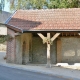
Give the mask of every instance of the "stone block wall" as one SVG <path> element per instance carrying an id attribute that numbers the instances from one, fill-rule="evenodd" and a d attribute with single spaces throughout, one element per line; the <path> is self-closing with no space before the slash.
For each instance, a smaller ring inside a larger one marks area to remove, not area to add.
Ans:
<path id="1" fill-rule="evenodd" d="M 32 40 L 32 61 L 33 63 L 42 64 L 46 64 L 47 62 L 47 45 L 45 44 L 43 44 L 42 39 L 39 37 L 33 37 Z M 56 63 L 56 39 L 53 43 L 53 45 L 51 45 L 51 63 Z"/>
<path id="2" fill-rule="evenodd" d="M 16 63 L 19 64 L 26 64 L 30 62 L 30 55 L 29 57 L 30 51 L 30 46 L 29 48 L 30 45 L 28 44 L 32 43 L 32 34 L 30 33 L 26 33 L 22 34 L 20 36 L 16 36 Z"/>
<path id="3" fill-rule="evenodd" d="M 46 63 L 47 57 L 47 49 L 46 44 L 44 44 L 42 43 L 42 39 L 39 37 L 33 37 L 32 42 L 32 63 L 39 63 L 37 64 L 41 63 L 44 64 L 42 63 Z"/>
<path id="4" fill-rule="evenodd" d="M 65 63 L 77 63 L 75 62 L 79 63 L 78 62 L 80 63 L 80 38 L 74 37 L 62 37 L 58 39 L 56 39 L 53 43 L 53 45 L 51 45 L 51 62 L 52 64 L 57 63 L 62 63 L 60 62 Z M 36 63 L 46 64 L 46 59 L 47 61 L 46 56 L 47 58 L 47 53 L 46 50 L 47 52 L 46 48 L 47 49 L 46 44 L 44 44 L 42 43 L 42 39 L 39 37 L 33 37 L 32 40 L 32 59 L 33 61 L 31 62 Z"/>
<path id="5" fill-rule="evenodd" d="M 8 34 L 10 34 L 13 38 L 12 40 L 7 42 L 7 62 L 21 64 L 23 63 L 26 64 L 30 62 L 33 63 L 42 64 L 46 64 L 47 62 L 47 45 L 45 44 L 43 44 L 42 40 L 39 36 L 35 37 L 34 35 L 33 38 L 31 33 L 26 33 L 19 35 L 15 37 L 15 32 L 10 29 L 8 29 Z M 51 45 L 51 54 L 50 52 L 51 58 L 51 63 L 53 64 L 59 62 L 64 62 L 71 63 L 80 62 L 80 38 L 74 37 L 61 37 L 60 39 L 56 39 L 53 43 L 53 45 Z M 24 50 L 23 48 L 23 44 L 25 41 Z"/>
<path id="6" fill-rule="evenodd" d="M 21 39 L 21 35 L 17 36 L 16 37 L 16 64 L 22 64 L 22 52 Z"/>
<path id="7" fill-rule="evenodd" d="M 61 38 L 62 44 L 61 48 L 62 46 L 62 53 L 61 51 L 62 55 L 62 62 L 73 63 L 77 63 L 75 62 L 79 63 L 78 62 L 80 63 L 80 38 L 74 37 L 70 37 L 66 38 Z"/>
<path id="8" fill-rule="evenodd" d="M 57 40 L 54 40 L 52 45 L 51 46 L 51 63 L 53 64 L 57 63 Z"/>

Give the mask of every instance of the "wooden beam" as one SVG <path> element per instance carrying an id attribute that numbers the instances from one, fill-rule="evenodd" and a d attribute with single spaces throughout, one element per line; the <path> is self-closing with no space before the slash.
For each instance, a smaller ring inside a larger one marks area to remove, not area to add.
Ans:
<path id="1" fill-rule="evenodd" d="M 51 39 L 51 41 L 54 41 L 60 34 L 61 33 L 56 33 Z"/>
<path id="2" fill-rule="evenodd" d="M 51 67 L 51 63 L 50 52 L 50 41 L 47 41 L 47 66 L 45 67 L 50 68 Z M 47 39 L 50 40 L 50 33 L 47 33 Z"/>
<path id="3" fill-rule="evenodd" d="M 37 33 L 42 39 L 43 41 L 45 39 L 44 35 L 40 34 L 42 33 Z"/>
<path id="4" fill-rule="evenodd" d="M 50 33 L 47 33 L 47 38 L 51 39 L 50 38 Z"/>

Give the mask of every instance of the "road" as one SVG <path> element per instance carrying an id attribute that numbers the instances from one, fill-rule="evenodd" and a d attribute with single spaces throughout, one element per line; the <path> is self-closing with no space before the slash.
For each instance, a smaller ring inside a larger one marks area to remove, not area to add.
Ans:
<path id="1" fill-rule="evenodd" d="M 11 68 L 2 66 L 0 66 L 0 80 L 68 80 L 70 79 L 66 79 L 59 77 L 57 77 L 49 75 L 45 75 L 40 73 L 36 73 L 23 70 Z"/>

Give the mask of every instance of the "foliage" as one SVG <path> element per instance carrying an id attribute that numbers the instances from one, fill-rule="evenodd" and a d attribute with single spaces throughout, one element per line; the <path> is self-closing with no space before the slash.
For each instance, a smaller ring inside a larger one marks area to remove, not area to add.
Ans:
<path id="1" fill-rule="evenodd" d="M 36 9 L 49 8 L 49 9 L 54 8 L 75 8 L 76 7 L 77 9 L 79 1 L 80 0 L 7 0 L 10 1 L 11 4 L 10 5 L 11 10 L 22 9 Z"/>
<path id="2" fill-rule="evenodd" d="M 11 10 L 22 9 L 32 9 L 30 8 L 37 9 L 41 9 L 44 5 L 46 2 L 46 0 L 10 0 L 11 5 L 10 3 L 10 8 Z M 8 1 L 9 1 L 9 0 L 8 0 Z"/>
<path id="3" fill-rule="evenodd" d="M 0 36 L 0 43 L 4 43 L 5 41 L 5 40 L 4 36 Z"/>
<path id="4" fill-rule="evenodd" d="M 13 39 L 14 38 L 9 35 L 4 35 L 6 36 L 2 35 L 0 37 L 0 43 L 4 43 L 5 41 L 9 41 Z"/>
<path id="5" fill-rule="evenodd" d="M 50 8 L 75 8 L 73 7 L 77 8 L 78 6 L 78 0 L 51 0 L 48 6 Z"/>
<path id="6" fill-rule="evenodd" d="M 0 0 L 0 12 L 4 9 L 5 1 L 6 0 Z"/>

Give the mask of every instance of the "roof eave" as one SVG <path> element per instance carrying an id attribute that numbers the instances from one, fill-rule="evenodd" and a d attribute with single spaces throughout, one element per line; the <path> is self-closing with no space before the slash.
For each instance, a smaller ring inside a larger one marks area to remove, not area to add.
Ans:
<path id="1" fill-rule="evenodd" d="M 17 32 L 23 33 L 23 30 L 19 28 L 9 24 L 5 24 L 6 27 L 11 29 Z"/>
<path id="2" fill-rule="evenodd" d="M 46 29 L 48 30 L 44 29 L 46 30 L 41 29 L 43 30 L 23 30 L 23 33 L 30 32 L 80 32 L 80 30 L 76 30 L 68 29 L 70 30 L 64 29 L 66 30 L 62 29 L 58 30 L 59 29 L 53 30 L 54 29 L 50 30 Z"/>
<path id="3" fill-rule="evenodd" d="M 41 29 L 35 30 L 37 29 L 32 30 L 34 29 L 22 30 L 22 29 L 12 25 L 8 24 L 2 24 L 13 30 L 17 32 L 23 33 L 32 32 L 80 32 L 80 29 Z"/>

